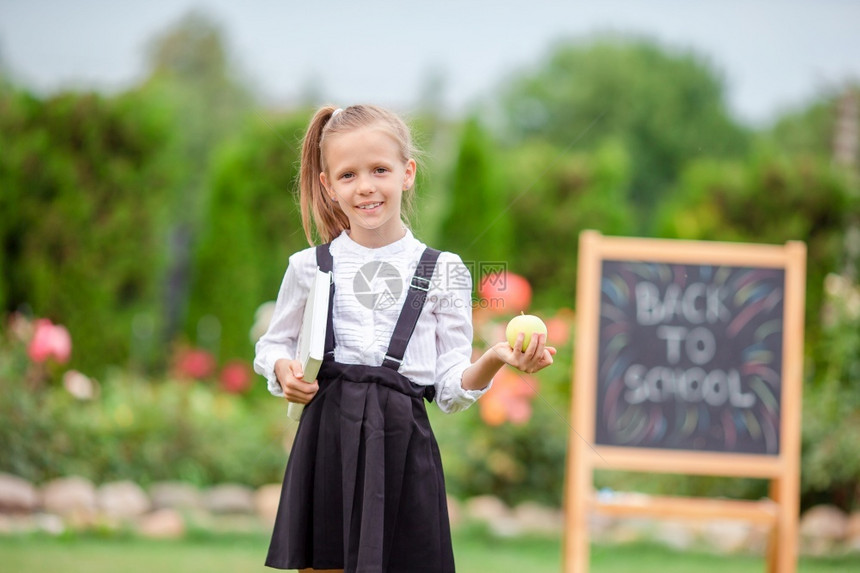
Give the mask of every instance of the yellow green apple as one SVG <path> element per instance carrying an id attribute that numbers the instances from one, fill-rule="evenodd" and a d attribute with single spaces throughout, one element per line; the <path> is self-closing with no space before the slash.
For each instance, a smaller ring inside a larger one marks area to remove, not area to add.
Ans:
<path id="1" fill-rule="evenodd" d="M 522 313 L 509 321 L 506 328 L 506 337 L 511 348 L 514 348 L 518 334 L 521 332 L 525 334 L 521 350 L 525 351 L 528 347 L 532 338 L 533 334 L 547 334 L 547 328 L 545 324 L 539 317 L 532 315 L 526 315 Z"/>

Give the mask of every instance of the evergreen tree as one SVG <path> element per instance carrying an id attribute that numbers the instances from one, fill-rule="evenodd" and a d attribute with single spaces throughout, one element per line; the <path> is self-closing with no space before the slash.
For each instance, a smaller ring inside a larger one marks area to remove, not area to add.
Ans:
<path id="1" fill-rule="evenodd" d="M 303 112 L 281 117 L 271 114 L 249 123 L 237 138 L 220 149 L 213 167 L 211 197 L 195 255 L 188 321 L 190 325 L 207 324 L 205 317 L 214 317 L 220 327 L 220 345 L 209 350 L 217 351 L 224 360 L 235 358 L 252 359 L 254 349 L 248 337 L 259 305 L 275 298 L 290 254 L 308 246 L 302 229 L 297 193 L 297 183 L 301 138 L 309 117 Z M 196 341 L 205 346 L 216 342 L 206 339 L 206 332 L 190 333 L 204 336 Z"/>
<path id="2" fill-rule="evenodd" d="M 480 274 L 482 268 L 488 268 L 497 263 L 505 263 L 509 255 L 510 244 L 509 207 L 497 171 L 498 158 L 492 141 L 477 119 L 473 116 L 464 123 L 460 136 L 458 152 L 446 194 L 447 198 L 447 212 L 440 225 L 439 247 L 458 253 L 474 273 Z M 472 276 L 476 284 L 481 276 Z"/>

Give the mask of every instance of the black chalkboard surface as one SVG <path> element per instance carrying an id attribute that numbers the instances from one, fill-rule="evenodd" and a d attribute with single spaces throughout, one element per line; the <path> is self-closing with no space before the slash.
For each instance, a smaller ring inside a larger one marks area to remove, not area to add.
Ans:
<path id="1" fill-rule="evenodd" d="M 602 260 L 595 422 L 595 444 L 613 446 L 780 455 L 780 414 L 783 354 L 783 312 L 785 285 L 785 269 L 612 260 Z"/>

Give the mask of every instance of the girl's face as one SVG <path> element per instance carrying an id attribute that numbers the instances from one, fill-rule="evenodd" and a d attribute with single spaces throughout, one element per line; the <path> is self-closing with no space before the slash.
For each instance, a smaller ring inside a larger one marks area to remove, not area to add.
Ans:
<path id="1" fill-rule="evenodd" d="M 413 159 L 403 161 L 399 146 L 393 137 L 380 127 L 371 125 L 348 132 L 330 135 L 327 139 L 324 152 L 327 168 L 319 177 L 330 198 L 336 201 L 350 222 L 350 237 L 359 244 L 372 248 L 387 245 L 403 237 L 404 229 L 401 219 L 401 205 L 402 193 L 413 185 L 417 166 Z"/>

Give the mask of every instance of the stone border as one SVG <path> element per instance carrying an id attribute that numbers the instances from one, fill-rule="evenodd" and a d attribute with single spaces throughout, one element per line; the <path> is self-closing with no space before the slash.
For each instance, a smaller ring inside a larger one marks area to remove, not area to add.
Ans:
<path id="1" fill-rule="evenodd" d="M 56 536 L 65 532 L 98 529 L 127 530 L 143 537 L 161 539 L 182 538 L 192 528 L 221 532 L 267 532 L 271 530 L 280 498 L 280 484 L 269 484 L 255 489 L 241 484 L 222 484 L 202 490 L 183 482 L 169 481 L 152 484 L 146 491 L 136 483 L 128 481 L 111 482 L 97 486 L 85 478 L 72 476 L 49 481 L 39 487 L 12 474 L 0 473 L 0 535 L 42 532 Z M 680 550 L 694 549 L 724 554 L 764 554 L 768 533 L 760 527 L 733 521 L 673 521 L 638 518 L 615 518 L 594 514 L 588 519 L 592 539 L 601 545 L 635 542 L 654 542 Z M 449 512 L 453 527 L 475 524 L 487 527 L 492 534 L 502 537 L 530 536 L 561 537 L 564 523 L 562 510 L 527 501 L 511 508 L 495 496 L 484 495 L 461 502 L 449 496 Z M 803 555 L 821 556 L 860 552 L 860 510 L 848 515 L 836 507 L 823 505 L 811 508 L 801 517 L 800 548 Z"/>

